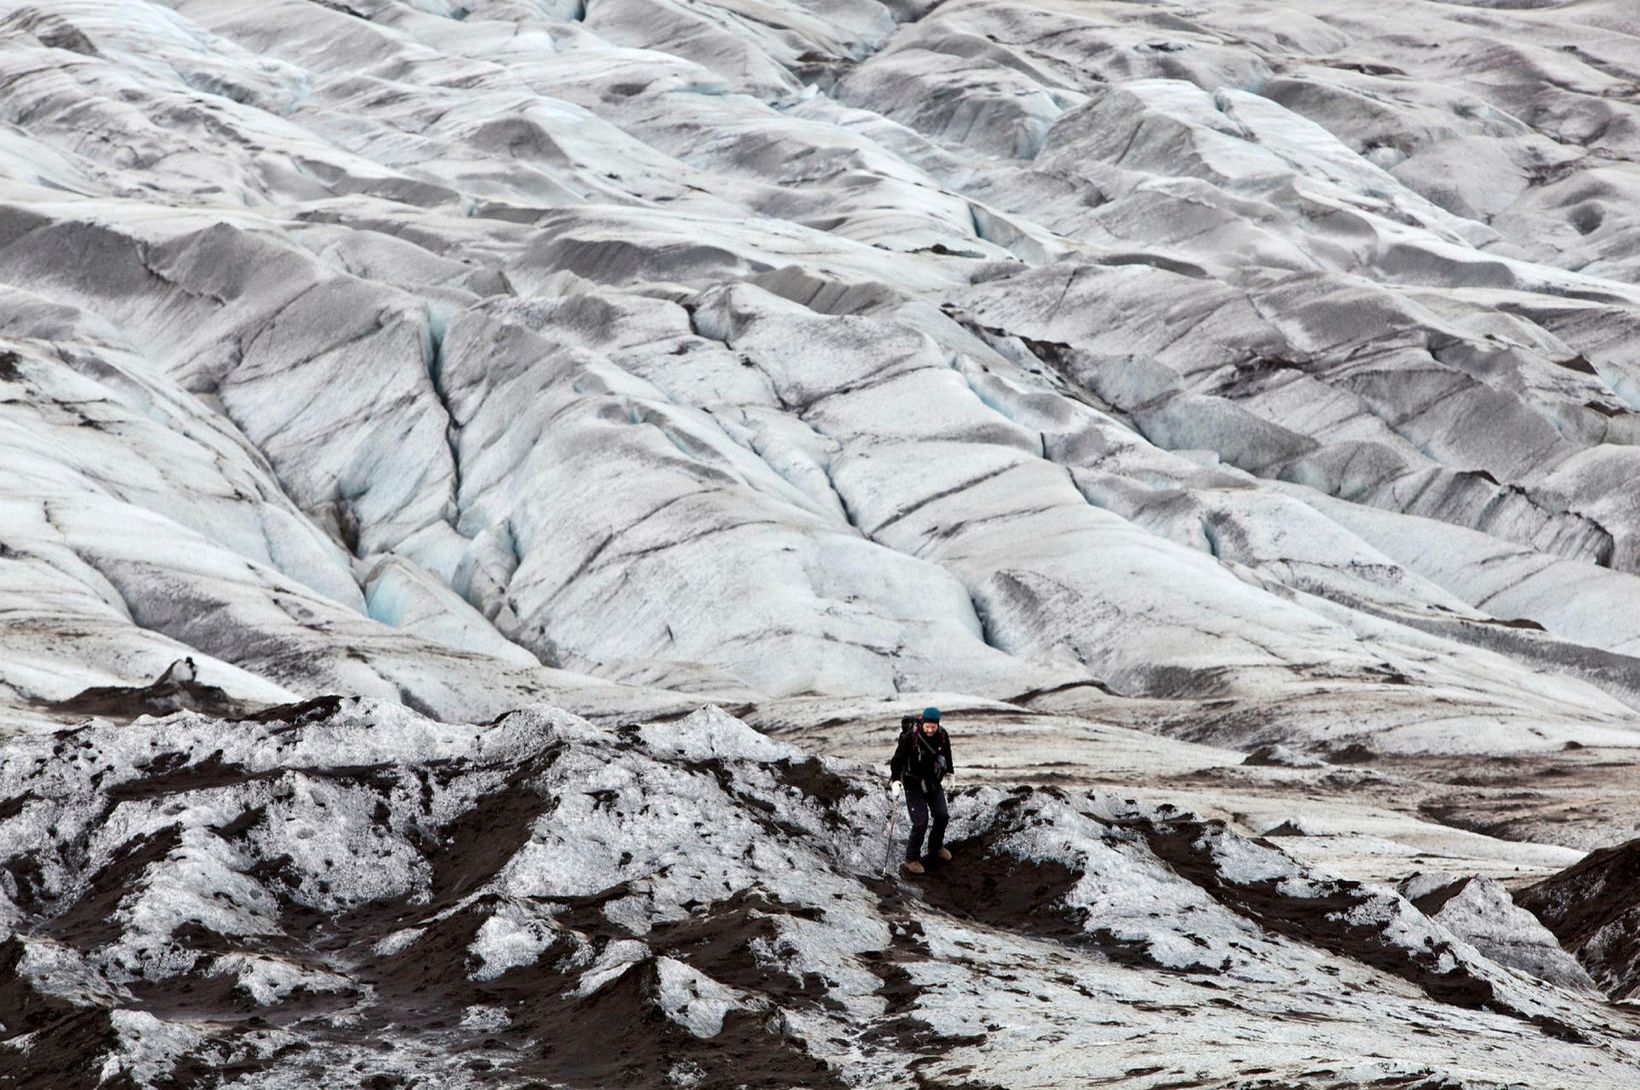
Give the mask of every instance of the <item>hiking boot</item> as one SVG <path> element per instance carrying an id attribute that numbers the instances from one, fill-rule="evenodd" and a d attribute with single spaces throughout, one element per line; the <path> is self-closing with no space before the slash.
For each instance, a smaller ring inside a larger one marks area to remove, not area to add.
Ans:
<path id="1" fill-rule="evenodd" d="M 941 847 L 936 854 L 939 859 L 943 861 L 948 861 L 952 859 L 952 854 L 948 849 Z"/>
<path id="2" fill-rule="evenodd" d="M 921 863 L 915 860 L 906 860 L 902 865 L 902 870 L 908 874 L 921 875 L 925 873 L 925 869 Z"/>

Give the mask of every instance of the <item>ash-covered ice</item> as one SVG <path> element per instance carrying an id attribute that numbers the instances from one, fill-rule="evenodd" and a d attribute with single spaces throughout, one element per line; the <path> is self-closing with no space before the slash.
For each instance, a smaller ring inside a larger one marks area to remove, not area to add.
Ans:
<path id="1" fill-rule="evenodd" d="M 188 714 L 34 736 L 10 746 L 0 767 L 0 879 L 5 977 L 0 993 L 0 1071 L 15 1086 L 333 1085 L 818 1087 L 944 1085 L 971 1071 L 1005 1087 L 1083 1078 L 1148 1053 L 1225 1081 L 1245 1062 L 1243 1035 L 1266 1034 L 1268 1072 L 1299 1079 L 1322 1047 L 1387 1085 L 1400 1076 L 1514 1078 L 1576 1064 L 1593 1085 L 1618 1085 L 1640 1050 L 1595 997 L 1517 974 L 1481 952 L 1474 907 L 1460 929 L 1392 890 L 1328 878 L 1279 851 L 1172 808 L 1059 789 L 962 788 L 953 796 L 952 862 L 911 883 L 877 877 L 887 795 L 875 774 L 853 763 L 810 758 L 712 707 L 677 721 L 610 729 L 542 705 L 482 727 L 441 724 L 389 703 L 349 700 L 233 721 Z"/>

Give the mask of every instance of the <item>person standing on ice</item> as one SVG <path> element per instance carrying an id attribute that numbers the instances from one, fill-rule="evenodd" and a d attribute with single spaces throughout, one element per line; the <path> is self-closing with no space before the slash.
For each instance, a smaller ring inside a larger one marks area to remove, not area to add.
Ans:
<path id="1" fill-rule="evenodd" d="M 919 719 L 907 718 L 891 763 L 891 790 L 896 793 L 903 791 L 911 823 L 902 870 L 921 875 L 925 870 L 921 858 L 925 830 L 929 832 L 928 859 L 950 860 L 952 855 L 942 844 L 948 821 L 948 806 L 941 782 L 953 769 L 949 737 L 940 721 L 940 710 L 933 706 L 925 708 Z"/>

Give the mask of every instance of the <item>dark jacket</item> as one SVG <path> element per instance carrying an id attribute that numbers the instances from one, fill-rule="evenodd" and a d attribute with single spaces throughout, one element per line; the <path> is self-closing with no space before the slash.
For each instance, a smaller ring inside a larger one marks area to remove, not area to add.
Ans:
<path id="1" fill-rule="evenodd" d="M 925 791 L 935 786 L 953 769 L 949 737 L 943 726 L 936 728 L 932 735 L 924 735 L 920 727 L 913 726 L 902 732 L 891 765 L 891 780 L 919 780 Z"/>

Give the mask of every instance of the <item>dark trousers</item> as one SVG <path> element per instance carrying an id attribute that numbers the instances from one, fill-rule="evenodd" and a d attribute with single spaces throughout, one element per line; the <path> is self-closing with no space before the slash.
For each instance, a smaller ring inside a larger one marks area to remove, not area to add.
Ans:
<path id="1" fill-rule="evenodd" d="M 929 790 L 924 790 L 922 781 L 906 776 L 904 783 L 904 794 L 911 822 L 906 851 L 906 860 L 917 860 L 921 855 L 925 831 L 929 832 L 928 853 L 934 856 L 943 846 L 943 839 L 948 820 L 947 800 L 942 787 L 937 783 L 931 784 Z M 931 812 L 933 817 L 931 830 L 928 825 Z"/>

